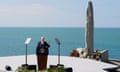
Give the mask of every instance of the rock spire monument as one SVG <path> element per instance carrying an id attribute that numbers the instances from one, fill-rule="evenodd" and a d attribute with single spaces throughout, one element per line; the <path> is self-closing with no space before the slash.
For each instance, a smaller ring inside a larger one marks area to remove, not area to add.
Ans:
<path id="1" fill-rule="evenodd" d="M 88 50 L 88 56 L 91 56 L 92 52 L 93 54 L 94 48 L 94 21 L 93 10 L 93 6 L 91 0 L 90 2 L 89 0 L 88 5 L 86 12 L 86 26 L 85 30 L 86 28 L 85 32 L 86 30 L 85 34 L 86 38 L 85 36 L 85 46 Z"/>

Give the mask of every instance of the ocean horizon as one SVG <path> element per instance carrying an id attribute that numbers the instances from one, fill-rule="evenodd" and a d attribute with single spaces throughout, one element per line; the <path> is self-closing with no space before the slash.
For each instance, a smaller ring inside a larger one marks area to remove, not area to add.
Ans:
<path id="1" fill-rule="evenodd" d="M 85 46 L 85 30 L 84 28 L 76 27 L 0 27 L 0 57 L 6 56 L 10 56 L 23 55 L 25 54 L 25 48 L 26 48 L 24 43 L 26 39 L 26 38 L 30 37 L 32 38 L 31 42 L 28 46 L 28 54 L 35 54 L 37 42 L 39 41 L 41 36 L 43 36 L 45 37 L 47 42 L 50 42 L 51 47 L 49 49 L 49 54 L 52 55 L 57 55 L 58 47 L 58 46 L 55 41 L 55 37 L 56 38 L 60 39 L 61 43 L 60 48 L 62 57 L 63 56 L 69 56 L 71 51 L 76 48 L 84 48 Z M 95 28 L 94 31 L 94 49 L 104 50 L 108 50 L 109 52 L 109 58 L 118 59 L 120 59 L 120 55 L 119 57 L 120 51 L 120 43 L 119 45 L 120 39 L 120 28 Z"/>

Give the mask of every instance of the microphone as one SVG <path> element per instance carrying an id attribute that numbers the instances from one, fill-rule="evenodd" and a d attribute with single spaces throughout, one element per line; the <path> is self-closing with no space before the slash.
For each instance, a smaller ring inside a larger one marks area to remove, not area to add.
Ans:
<path id="1" fill-rule="evenodd" d="M 61 44 L 59 39 L 57 38 L 55 38 L 56 43 L 59 45 Z"/>

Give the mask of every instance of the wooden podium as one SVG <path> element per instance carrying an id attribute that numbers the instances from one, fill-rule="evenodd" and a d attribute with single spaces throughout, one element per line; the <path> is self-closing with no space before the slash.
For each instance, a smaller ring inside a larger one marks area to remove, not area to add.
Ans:
<path id="1" fill-rule="evenodd" d="M 38 64 L 38 70 L 43 70 L 47 69 L 47 61 L 48 55 L 39 55 L 37 56 Z"/>

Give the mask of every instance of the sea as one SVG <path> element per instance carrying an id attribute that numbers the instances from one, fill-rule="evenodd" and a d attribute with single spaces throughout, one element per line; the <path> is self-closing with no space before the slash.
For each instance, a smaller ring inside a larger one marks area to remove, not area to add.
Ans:
<path id="1" fill-rule="evenodd" d="M 49 49 L 49 55 L 58 55 L 58 48 L 60 47 L 60 55 L 63 56 L 69 56 L 71 51 L 74 49 L 79 48 L 85 48 L 85 30 L 84 28 L 74 27 L 0 27 L 0 57 L 8 56 L 12 56 L 25 55 L 26 53 L 26 46 L 25 42 L 27 38 L 31 38 L 31 42 L 27 45 L 27 54 L 36 54 L 36 47 L 39 40 L 40 42 L 40 37 L 43 36 L 44 36 L 46 41 L 50 43 L 51 47 Z M 94 31 L 94 49 L 97 50 L 97 49 L 102 51 L 103 50 L 108 50 L 109 52 L 109 58 L 116 59 L 120 59 L 120 28 L 95 28 Z M 60 41 L 60 46 L 57 44 L 55 40 L 55 38 L 58 38 Z"/>

